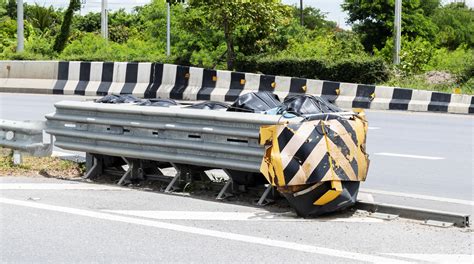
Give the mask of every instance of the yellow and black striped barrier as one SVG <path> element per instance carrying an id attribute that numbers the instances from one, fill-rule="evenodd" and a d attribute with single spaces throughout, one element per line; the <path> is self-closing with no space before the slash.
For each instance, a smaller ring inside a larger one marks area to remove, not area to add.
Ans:
<path id="1" fill-rule="evenodd" d="M 369 164 L 369 160 L 365 150 L 366 136 L 368 125 L 363 111 L 349 116 L 322 116 L 321 119 L 305 121 L 298 124 L 290 124 L 263 126 L 260 131 L 260 144 L 265 146 L 265 154 L 261 166 L 261 171 L 268 181 L 280 191 L 295 207 L 302 216 L 318 215 L 338 208 L 342 209 L 355 203 L 359 182 L 366 179 Z"/>

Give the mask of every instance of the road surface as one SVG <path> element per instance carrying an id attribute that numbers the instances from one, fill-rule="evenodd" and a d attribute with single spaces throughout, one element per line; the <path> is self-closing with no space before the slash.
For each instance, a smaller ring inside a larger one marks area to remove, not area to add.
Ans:
<path id="1" fill-rule="evenodd" d="M 284 213 L 281 209 L 259 208 L 195 197 L 187 197 L 102 185 L 47 179 L 12 177 L 0 177 L 0 263 L 155 263 L 159 262 L 174 263 L 399 263 L 427 263 L 431 262 L 458 263 L 472 263 L 472 229 L 432 227 L 401 219 L 386 221 L 359 214 L 338 215 L 316 219 L 295 218 L 292 213 Z"/>

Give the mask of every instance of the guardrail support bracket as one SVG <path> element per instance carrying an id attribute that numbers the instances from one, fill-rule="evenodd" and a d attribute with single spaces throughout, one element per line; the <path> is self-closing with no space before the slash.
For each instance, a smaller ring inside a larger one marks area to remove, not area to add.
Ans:
<path id="1" fill-rule="evenodd" d="M 92 166 L 83 178 L 86 179 L 94 179 L 96 178 L 103 173 L 103 160 L 102 156 L 98 156 L 91 154 L 87 153 L 86 160 L 88 160 L 91 164 L 92 162 Z"/>
<path id="2" fill-rule="evenodd" d="M 258 206 L 265 206 L 273 202 L 272 200 L 268 199 L 267 198 L 271 191 L 272 191 L 273 187 L 271 184 L 270 185 L 269 183 L 264 192 L 260 198 L 257 203 Z"/>
<path id="3" fill-rule="evenodd" d="M 223 200 L 229 197 L 233 196 L 234 195 L 226 191 L 229 189 L 229 188 L 233 183 L 231 178 L 229 178 L 229 179 L 222 188 L 218 195 L 217 195 L 216 199 L 219 200 Z"/>

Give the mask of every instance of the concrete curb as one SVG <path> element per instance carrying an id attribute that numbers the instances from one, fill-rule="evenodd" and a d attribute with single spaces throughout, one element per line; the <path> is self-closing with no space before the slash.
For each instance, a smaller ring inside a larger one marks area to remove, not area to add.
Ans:
<path id="1" fill-rule="evenodd" d="M 440 112 L 466 114 L 474 114 L 474 97 L 470 95 L 464 95 L 391 87 L 337 82 L 290 77 L 216 70 L 160 63 L 112 62 L 85 62 L 73 61 L 69 62 L 47 61 L 0 61 L 0 92 L 100 96 L 108 94 L 131 94 L 138 97 L 147 98 L 168 98 L 180 100 L 195 100 L 234 101 L 238 96 L 248 92 L 259 91 L 271 91 L 283 99 L 289 95 L 305 93 L 324 97 L 343 108 L 359 108 L 385 110 L 400 110 L 426 112 Z"/>

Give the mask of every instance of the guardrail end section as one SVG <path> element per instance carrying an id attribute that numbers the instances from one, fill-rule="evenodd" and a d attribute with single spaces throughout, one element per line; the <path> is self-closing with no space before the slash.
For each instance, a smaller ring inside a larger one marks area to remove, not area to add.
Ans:
<path id="1" fill-rule="evenodd" d="M 51 156 L 53 148 L 52 137 L 49 143 L 44 142 L 43 137 L 44 130 L 46 125 L 44 121 L 17 121 L 0 119 L 0 147 L 8 148 L 19 152 L 29 154 L 35 156 Z"/>

